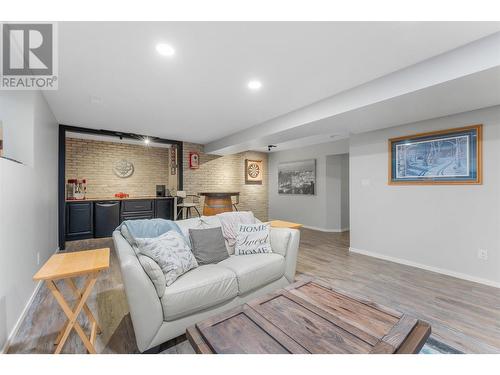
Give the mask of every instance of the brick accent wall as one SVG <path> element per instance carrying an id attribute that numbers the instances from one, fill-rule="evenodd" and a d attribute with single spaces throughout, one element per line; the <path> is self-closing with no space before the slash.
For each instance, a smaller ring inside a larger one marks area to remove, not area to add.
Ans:
<path id="1" fill-rule="evenodd" d="M 113 197 L 116 192 L 122 191 L 133 196 L 155 195 L 156 184 L 165 184 L 174 194 L 177 176 L 170 176 L 168 149 L 110 142 L 70 138 L 66 138 L 66 180 L 70 178 L 87 179 L 87 194 L 88 198 L 97 197 Z M 184 142 L 183 146 L 184 190 L 190 194 L 194 194 L 204 191 L 240 191 L 240 199 L 239 210 L 250 210 L 254 212 L 255 216 L 264 221 L 268 219 L 268 161 L 266 153 L 248 152 L 224 156 L 208 155 L 203 152 L 203 145 Z M 263 185 L 246 185 L 244 171 L 245 159 L 262 160 L 264 170 Z M 114 164 L 121 159 L 126 159 L 134 163 L 134 174 L 128 178 L 119 178 L 114 174 L 113 169 Z M 189 152 L 198 152 L 200 156 L 200 169 L 189 169 Z M 202 212 L 203 198 L 201 198 L 198 209 Z"/>
<path id="2" fill-rule="evenodd" d="M 113 197 L 116 192 L 124 192 L 134 196 L 143 196 L 156 195 L 156 184 L 163 184 L 169 186 L 169 157 L 167 148 L 149 147 L 137 145 L 82 139 L 66 138 L 66 180 L 70 178 L 87 179 L 87 197 Z M 126 159 L 134 164 L 134 174 L 127 178 L 120 178 L 114 174 L 113 169 L 114 164 L 121 159 Z M 176 176 L 172 176 L 171 181 L 175 180 Z"/>
<path id="3" fill-rule="evenodd" d="M 254 212 L 255 216 L 264 221 L 268 220 L 268 161 L 266 153 L 254 152 L 245 152 L 232 155 L 222 156 L 211 155 L 203 153 L 203 145 L 184 142 L 183 147 L 184 190 L 189 194 L 196 194 L 203 191 L 240 191 L 240 203 L 238 206 L 239 211 L 249 210 Z M 245 159 L 262 160 L 264 169 L 263 181 L 263 185 L 246 185 L 244 171 L 245 163 Z M 198 152 L 200 156 L 200 169 L 189 169 L 189 152 Z M 201 197 L 199 206 L 200 212 L 202 212 L 203 198 Z"/>

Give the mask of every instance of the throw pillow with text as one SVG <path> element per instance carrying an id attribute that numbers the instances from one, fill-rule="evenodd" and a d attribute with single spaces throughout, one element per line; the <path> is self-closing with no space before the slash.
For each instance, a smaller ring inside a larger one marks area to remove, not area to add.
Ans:
<path id="1" fill-rule="evenodd" d="M 272 251 L 270 243 L 270 224 L 259 223 L 257 224 L 239 224 L 237 234 L 235 246 L 235 255 L 245 255 L 254 254 L 271 253 Z"/>

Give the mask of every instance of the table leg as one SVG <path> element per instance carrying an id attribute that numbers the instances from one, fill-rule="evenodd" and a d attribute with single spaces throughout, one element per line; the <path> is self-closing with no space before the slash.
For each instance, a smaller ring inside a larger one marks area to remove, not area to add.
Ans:
<path id="1" fill-rule="evenodd" d="M 76 307 L 72 310 L 55 284 L 53 280 L 47 280 L 47 285 L 50 290 L 66 315 L 68 320 L 57 339 L 59 340 L 54 354 L 59 354 L 61 351 L 72 329 L 74 328 L 80 337 L 89 353 L 96 353 L 95 349 L 93 345 L 85 334 L 79 323 L 77 322 L 77 318 L 82 309 L 85 304 L 87 299 L 90 295 L 91 291 L 97 280 L 97 274 L 90 274 L 87 279 L 81 297 L 77 300 Z"/>
<path id="2" fill-rule="evenodd" d="M 59 344 L 64 333 L 69 323 L 69 320 L 67 320 L 64 324 L 62 328 L 59 333 L 54 342 L 54 345 L 58 345 Z"/>
<path id="3" fill-rule="evenodd" d="M 97 330 L 97 334 L 99 334 L 102 332 L 101 328 L 91 311 L 86 302 L 83 306 L 84 311 L 86 314 L 91 323 L 96 325 Z M 65 279 L 66 283 L 72 291 L 76 298 L 79 299 L 82 297 L 82 292 L 77 287 L 74 282 L 71 278 L 67 278 L 69 279 Z"/>

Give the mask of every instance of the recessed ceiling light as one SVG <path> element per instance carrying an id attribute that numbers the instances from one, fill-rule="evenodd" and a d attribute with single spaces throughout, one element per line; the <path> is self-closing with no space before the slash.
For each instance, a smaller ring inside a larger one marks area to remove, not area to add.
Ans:
<path id="1" fill-rule="evenodd" d="M 248 82 L 247 86 L 250 90 L 254 90 L 255 91 L 261 89 L 262 85 L 262 83 L 258 80 L 252 80 Z"/>
<path id="2" fill-rule="evenodd" d="M 175 54 L 175 50 L 171 45 L 164 43 L 159 43 L 156 45 L 156 49 L 158 53 L 164 56 L 170 57 L 174 55 Z"/>

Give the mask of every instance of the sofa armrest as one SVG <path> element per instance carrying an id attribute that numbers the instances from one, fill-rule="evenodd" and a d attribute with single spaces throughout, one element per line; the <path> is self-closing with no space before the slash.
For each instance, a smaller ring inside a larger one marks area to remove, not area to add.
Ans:
<path id="1" fill-rule="evenodd" d="M 296 229 L 280 228 L 271 228 L 271 243 L 272 251 L 285 257 L 285 276 L 290 283 L 295 282 L 295 276 L 297 261 L 300 239 L 300 231 Z"/>
<path id="2" fill-rule="evenodd" d="M 163 312 L 162 307 L 154 286 L 142 267 L 133 249 L 119 231 L 114 231 L 113 238 L 116 252 L 118 256 L 120 268 L 135 334 L 138 349 L 142 352 L 148 349 L 152 341 L 163 322 Z"/>
<path id="3" fill-rule="evenodd" d="M 300 231 L 296 229 L 290 229 L 291 235 L 289 241 L 285 258 L 285 276 L 290 283 L 293 283 L 295 280 L 295 276 L 297 263 L 298 255 L 300 240 Z"/>

